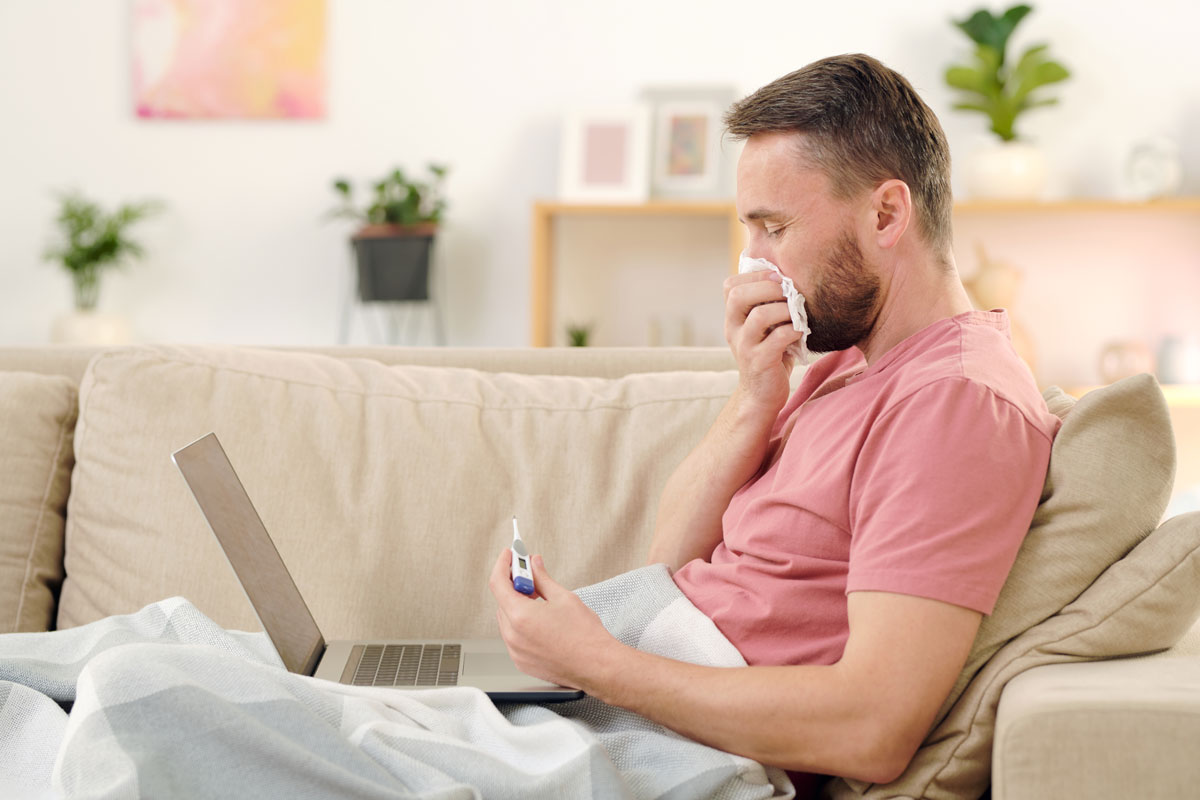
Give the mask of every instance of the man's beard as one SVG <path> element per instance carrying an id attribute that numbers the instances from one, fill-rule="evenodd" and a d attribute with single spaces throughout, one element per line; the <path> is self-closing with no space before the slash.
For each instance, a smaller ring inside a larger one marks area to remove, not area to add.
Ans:
<path id="1" fill-rule="evenodd" d="M 811 297 L 807 297 L 805 306 L 811 331 L 807 340 L 807 346 L 811 351 L 823 353 L 847 349 L 861 343 L 873 328 L 877 314 L 877 304 L 880 287 L 880 279 L 867 271 L 862 251 L 848 232 L 843 231 L 817 278 L 816 285 Z"/>

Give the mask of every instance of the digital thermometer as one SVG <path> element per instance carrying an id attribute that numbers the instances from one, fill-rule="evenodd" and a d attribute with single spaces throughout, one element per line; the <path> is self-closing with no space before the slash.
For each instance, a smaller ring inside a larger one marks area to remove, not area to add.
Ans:
<path id="1" fill-rule="evenodd" d="M 527 595 L 534 595 L 534 585 L 528 553 L 518 531 L 516 516 L 512 519 L 513 527 L 513 540 L 511 548 L 512 554 L 512 570 L 511 570 L 513 585 L 517 591 Z"/>

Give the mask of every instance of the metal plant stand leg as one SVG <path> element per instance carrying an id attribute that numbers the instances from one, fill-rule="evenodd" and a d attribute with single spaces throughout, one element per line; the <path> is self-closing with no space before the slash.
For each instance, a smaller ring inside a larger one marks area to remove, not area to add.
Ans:
<path id="1" fill-rule="evenodd" d="M 435 341 L 436 346 L 445 346 L 446 342 L 441 313 L 440 304 L 435 301 L 431 301 L 431 312 L 433 320 Z"/>
<path id="2" fill-rule="evenodd" d="M 386 317 L 388 325 L 388 331 L 387 344 L 392 345 L 396 345 L 400 343 L 400 316 L 402 312 L 402 306 L 399 304 L 388 303 Z"/>
<path id="3" fill-rule="evenodd" d="M 353 270 L 353 257 L 351 263 L 352 269 L 347 280 L 343 281 L 343 302 L 338 325 L 338 344 L 343 345 L 349 344 L 351 321 L 357 298 L 357 279 L 356 274 Z"/>

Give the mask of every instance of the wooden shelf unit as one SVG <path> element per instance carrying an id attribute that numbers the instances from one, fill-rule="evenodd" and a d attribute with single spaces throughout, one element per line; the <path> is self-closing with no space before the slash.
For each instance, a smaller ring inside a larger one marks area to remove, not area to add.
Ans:
<path id="1" fill-rule="evenodd" d="M 727 221 L 731 272 L 736 273 L 738 261 L 744 241 L 734 202 L 701 202 L 657 201 L 643 204 L 584 204 L 549 202 L 539 202 L 534 205 L 532 227 L 531 322 L 531 344 L 540 348 L 552 344 L 553 309 L 552 305 L 555 276 L 555 266 L 553 262 L 555 220 L 566 217 L 611 218 L 665 216 L 722 218 Z"/>
<path id="2" fill-rule="evenodd" d="M 543 201 L 534 203 L 532 227 L 531 312 L 531 345 L 539 347 L 548 346 L 552 343 L 553 291 L 555 276 L 554 251 L 555 220 L 567 217 L 610 218 L 667 216 L 724 218 L 728 227 L 730 271 L 736 273 L 738 258 L 744 244 L 744 235 L 733 201 L 690 202 L 686 201 L 656 201 L 640 204 L 592 204 Z M 1044 214 L 1057 215 L 1105 213 L 1171 213 L 1200 214 L 1200 197 L 1173 197 L 1146 201 L 1133 201 L 1099 198 L 1080 198 L 1045 201 L 968 200 L 954 205 L 954 216 L 1009 214 Z"/>

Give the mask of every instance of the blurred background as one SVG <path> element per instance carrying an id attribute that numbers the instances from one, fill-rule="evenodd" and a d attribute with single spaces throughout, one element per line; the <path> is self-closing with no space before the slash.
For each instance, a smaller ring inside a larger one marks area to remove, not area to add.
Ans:
<path id="1" fill-rule="evenodd" d="M 1152 0 L 1134 7 L 1066 0 L 1039 1 L 1011 35 L 1010 59 L 1042 42 L 1071 77 L 1040 90 L 1058 103 L 1023 114 L 1017 128 L 1043 155 L 1045 179 L 1033 198 L 1006 205 L 969 190 L 964 165 L 996 140 L 984 115 L 952 108 L 959 96 L 946 82 L 947 67 L 972 61 L 972 42 L 954 23 L 984 6 L 971 2 L 817 4 L 764 0 L 743 8 L 702 0 L 610 0 L 604 4 L 545 0 L 411 2 L 407 0 L 261 0 L 0 0 L 0 346 L 50 342 L 56 319 L 73 310 L 71 275 L 44 254 L 57 238 L 58 193 L 75 189 L 105 208 L 153 198 L 163 209 L 132 228 L 145 256 L 104 275 L 96 310 L 122 318 L 131 341 L 305 345 L 389 341 L 466 346 L 568 344 L 574 328 L 590 345 L 721 345 L 721 282 L 740 243 L 731 220 L 732 184 L 671 203 L 707 202 L 697 211 L 659 206 L 653 177 L 633 176 L 628 214 L 608 214 L 567 176 L 581 115 L 630 106 L 657 93 L 727 90 L 737 98 L 817 58 L 845 52 L 870 53 L 906 76 L 943 121 L 955 162 L 956 257 L 967 280 L 987 264 L 1002 276 L 1000 296 L 1029 339 L 1032 367 L 1040 383 L 1086 388 L 1161 359 L 1171 384 L 1200 382 L 1200 200 L 1200 100 L 1200 10 L 1192 3 Z M 416 176 L 432 163 L 447 167 L 429 287 L 443 326 L 404 326 L 360 302 L 350 239 L 364 220 L 328 216 L 341 202 L 332 182 L 347 177 L 365 208 L 369 184 L 399 167 Z M 314 63 L 284 112 L 253 119 L 253 110 L 203 111 L 204 86 L 253 79 L 283 31 L 276 22 L 251 31 L 255 10 L 271 6 L 300 30 Z M 208 46 L 211 75 L 192 80 L 195 109 L 180 111 L 155 83 L 186 47 Z M 223 75 L 216 53 L 225 45 L 241 47 L 237 75 Z M 651 172 L 659 154 L 647 133 L 642 171 Z M 736 160 L 737 147 L 725 142 L 719 156 L 724 171 Z M 200 23 L 189 44 L 180 32 Z M 563 198 L 585 201 L 574 212 Z"/>

